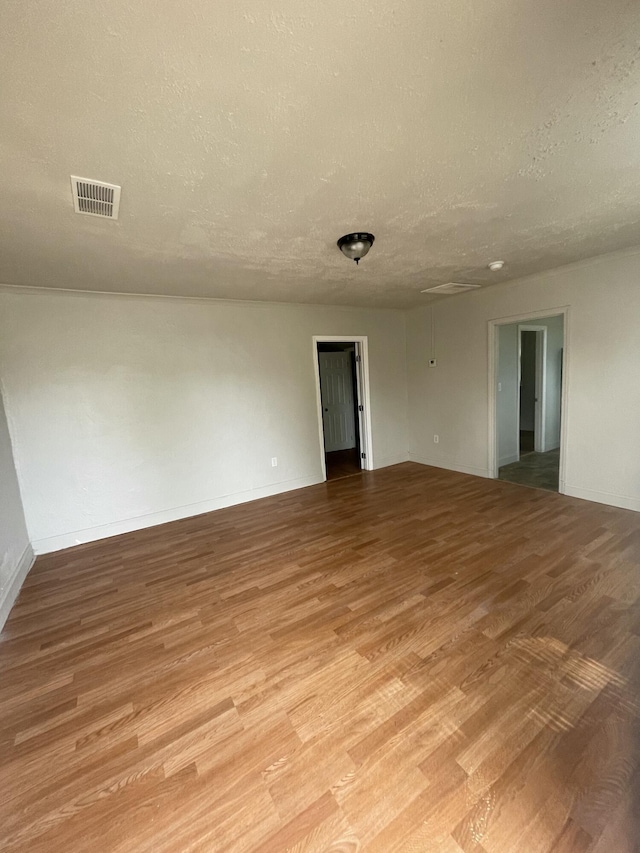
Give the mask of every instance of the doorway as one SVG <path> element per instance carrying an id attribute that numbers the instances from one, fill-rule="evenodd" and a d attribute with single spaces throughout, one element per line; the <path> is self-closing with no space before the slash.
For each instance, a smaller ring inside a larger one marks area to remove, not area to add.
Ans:
<path id="1" fill-rule="evenodd" d="M 495 349 L 492 369 L 493 401 L 492 412 L 493 476 L 514 483 L 554 491 L 563 491 L 562 461 L 563 429 L 563 398 L 566 392 L 563 386 L 564 337 L 566 317 L 564 313 L 537 317 L 519 322 L 493 321 L 491 335 Z"/>
<path id="2" fill-rule="evenodd" d="M 543 453 L 546 449 L 545 415 L 547 390 L 547 375 L 546 364 L 548 344 L 547 339 L 548 328 L 544 325 L 518 325 L 519 338 L 518 343 L 519 380 L 518 429 L 519 458 L 532 452 Z"/>
<path id="3" fill-rule="evenodd" d="M 368 373 L 366 369 L 366 339 L 314 338 L 319 410 L 319 420 L 322 456 L 326 480 L 333 480 L 358 474 L 370 465 L 368 410 Z"/>

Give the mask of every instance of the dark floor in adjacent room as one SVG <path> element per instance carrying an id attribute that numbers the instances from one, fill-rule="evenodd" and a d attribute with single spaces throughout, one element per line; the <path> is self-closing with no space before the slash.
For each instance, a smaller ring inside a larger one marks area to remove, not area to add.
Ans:
<path id="1" fill-rule="evenodd" d="M 346 450 L 329 452 L 325 454 L 326 472 L 327 480 L 332 480 L 354 475 L 362 472 L 358 450 L 355 448 Z"/>
<path id="2" fill-rule="evenodd" d="M 519 445 L 521 454 L 532 452 L 535 450 L 535 433 L 531 430 L 520 430 L 519 437 Z"/>
<path id="3" fill-rule="evenodd" d="M 558 492 L 559 486 L 559 448 L 543 453 L 529 452 L 521 456 L 520 461 L 499 468 L 499 479 L 514 483 Z"/>
<path id="4" fill-rule="evenodd" d="M 25 584 L 0 640 L 0 848 L 6 853 L 285 853 L 631 853 L 638 850 L 640 755 L 640 514 L 543 491 L 406 463 L 39 557 Z"/>

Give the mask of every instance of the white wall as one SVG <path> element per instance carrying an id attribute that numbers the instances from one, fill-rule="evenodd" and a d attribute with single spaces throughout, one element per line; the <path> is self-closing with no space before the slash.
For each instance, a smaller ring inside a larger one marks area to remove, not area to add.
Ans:
<path id="1" fill-rule="evenodd" d="M 0 364 L 29 533 L 38 553 L 322 481 L 312 335 L 368 335 L 374 467 L 381 467 L 408 459 L 405 318 L 401 311 L 205 301 L 22 290 L 0 289 Z M 274 455 L 279 461 L 277 469 L 270 466 Z"/>
<path id="2" fill-rule="evenodd" d="M 453 297 L 408 313 L 407 333 L 411 459 L 489 477 L 489 434 L 488 321 L 569 306 L 567 353 L 568 406 L 563 415 L 566 427 L 566 479 L 563 491 L 574 496 L 640 510 L 640 298 L 640 253 L 631 252 L 566 267 L 530 278 Z M 427 361 L 433 350 L 438 361 L 437 369 L 428 368 Z M 430 338 L 431 309 L 435 332 L 434 346 Z M 439 434 L 439 444 L 433 444 L 433 434 Z"/>
<path id="3" fill-rule="evenodd" d="M 33 561 L 33 555 L 29 541 L 15 467 L 2 397 L 0 394 L 0 631 L 4 624 L 22 583 Z"/>
<path id="4" fill-rule="evenodd" d="M 561 435 L 562 367 L 562 355 L 564 344 L 564 318 L 560 316 L 547 318 L 534 324 L 539 325 L 545 325 L 547 329 L 547 343 L 545 379 L 546 383 L 545 439 L 545 450 L 552 450 L 560 447 Z"/>

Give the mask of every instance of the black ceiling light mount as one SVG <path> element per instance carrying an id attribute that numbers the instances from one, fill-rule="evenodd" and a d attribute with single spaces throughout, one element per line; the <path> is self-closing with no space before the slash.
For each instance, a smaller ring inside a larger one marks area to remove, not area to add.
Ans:
<path id="1" fill-rule="evenodd" d="M 358 264 L 361 259 L 368 253 L 375 239 L 373 234 L 362 232 L 346 234 L 337 241 L 338 246 L 345 256 L 353 260 Z"/>

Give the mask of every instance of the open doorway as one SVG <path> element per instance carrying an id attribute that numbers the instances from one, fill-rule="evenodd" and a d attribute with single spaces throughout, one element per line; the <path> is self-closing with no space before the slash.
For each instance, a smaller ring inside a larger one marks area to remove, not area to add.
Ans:
<path id="1" fill-rule="evenodd" d="M 361 451 L 359 422 L 356 362 L 356 343 L 322 342 L 317 344 L 320 383 L 326 475 L 327 480 L 337 479 L 359 473 L 361 469 Z"/>
<path id="2" fill-rule="evenodd" d="M 317 372 L 320 434 L 323 463 L 327 481 L 357 474 L 369 467 L 370 461 L 369 447 L 368 400 L 366 361 L 366 339 L 342 339 L 329 338 L 314 338 Z"/>
<path id="3" fill-rule="evenodd" d="M 565 317 L 560 314 L 517 322 L 496 323 L 494 330 L 497 349 L 495 362 L 494 391 L 495 457 L 494 476 L 514 483 L 561 492 L 561 453 L 564 339 Z"/>
<path id="4" fill-rule="evenodd" d="M 519 340 L 519 395 L 518 416 L 519 458 L 533 452 L 543 453 L 546 449 L 547 442 L 545 415 L 547 391 L 548 379 L 546 367 L 548 343 L 547 339 L 548 329 L 545 325 L 520 325 L 518 326 Z"/>

